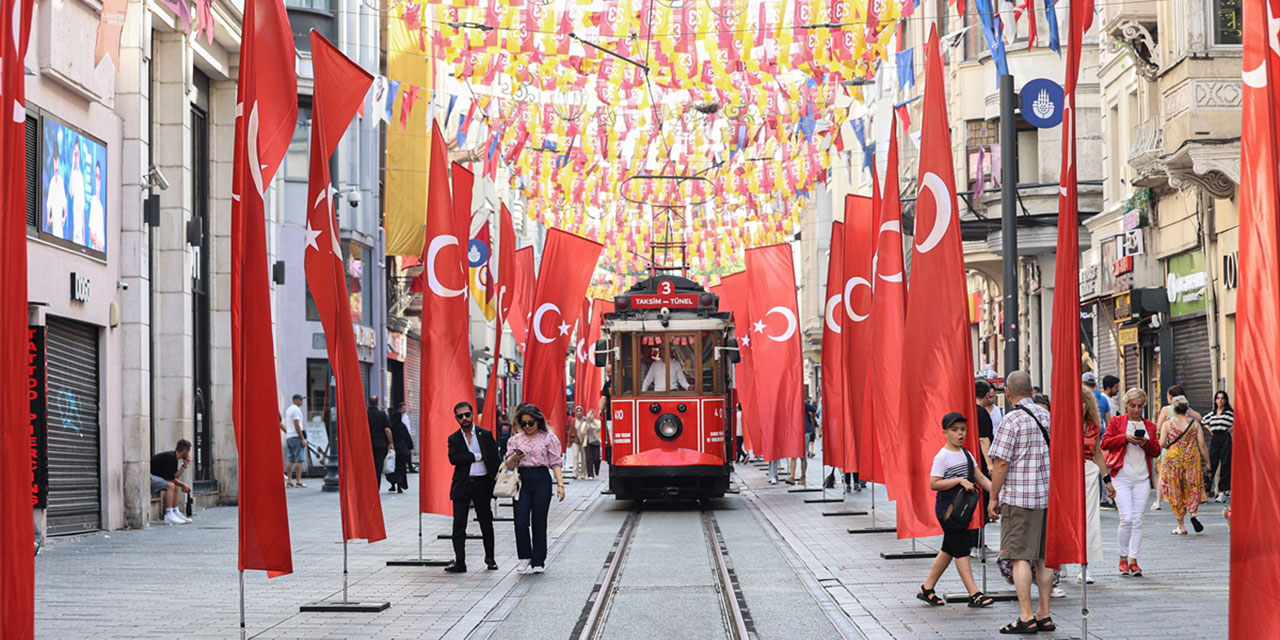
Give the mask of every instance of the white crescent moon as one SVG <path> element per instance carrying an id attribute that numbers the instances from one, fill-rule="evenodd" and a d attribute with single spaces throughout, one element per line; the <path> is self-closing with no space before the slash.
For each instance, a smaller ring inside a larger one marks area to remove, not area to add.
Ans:
<path id="1" fill-rule="evenodd" d="M 874 264 L 873 269 L 873 275 L 880 280 L 887 282 L 903 282 L 903 273 L 901 270 L 894 274 L 883 274 L 879 273 L 878 268 L 879 250 L 873 260 Z M 901 243 L 901 225 L 900 221 L 894 220 L 883 222 L 879 230 L 879 235 L 884 235 L 885 233 L 896 234 L 896 241 Z M 882 247 L 884 240 L 877 240 L 877 247 Z"/>
<path id="2" fill-rule="evenodd" d="M 825 314 L 825 321 L 828 329 L 838 335 L 843 331 L 841 325 L 835 321 L 834 311 L 840 306 L 843 295 L 838 293 L 827 300 Z"/>
<path id="3" fill-rule="evenodd" d="M 795 315 L 789 308 L 782 306 L 777 306 L 770 309 L 765 315 L 766 318 L 773 313 L 779 313 L 787 320 L 787 327 L 786 331 L 778 336 L 773 336 L 766 333 L 765 336 L 772 340 L 779 342 L 784 342 L 794 336 L 797 326 L 797 320 Z"/>
<path id="4" fill-rule="evenodd" d="M 250 173 L 259 196 L 263 197 L 265 190 L 264 180 L 258 147 L 259 120 L 258 109 L 258 102 L 255 101 L 251 107 L 246 129 L 246 151 L 248 156 Z"/>
<path id="5" fill-rule="evenodd" d="M 459 242 L 457 236 L 441 235 L 432 239 L 428 249 L 426 267 L 429 287 L 433 293 L 441 297 L 448 298 L 464 295 L 465 289 L 451 289 L 444 286 L 438 277 L 435 268 L 437 255 L 441 250 L 450 245 L 457 246 Z"/>
<path id="6" fill-rule="evenodd" d="M 870 314 L 862 315 L 855 312 L 851 305 L 853 289 L 857 286 L 866 286 L 874 291 L 874 289 L 868 280 L 860 276 L 856 276 L 847 280 L 843 293 L 845 310 L 849 317 L 856 322 L 861 322 L 867 319 Z"/>
<path id="7" fill-rule="evenodd" d="M 949 228 L 952 216 L 952 201 L 951 196 L 943 181 L 936 173 L 927 172 L 921 181 L 921 187 L 917 195 L 918 200 L 925 189 L 932 193 L 935 204 L 936 215 L 933 228 L 923 242 L 916 244 L 915 249 L 922 254 L 933 250 L 941 241 Z"/>
<path id="8" fill-rule="evenodd" d="M 553 342 L 555 338 L 549 338 L 544 335 L 541 330 L 543 315 L 549 311 L 554 310 L 559 315 L 561 315 L 560 311 L 556 305 L 548 302 L 541 305 L 533 315 L 532 322 L 536 339 L 541 343 L 548 344 Z"/>
<path id="9" fill-rule="evenodd" d="M 507 286 L 501 286 L 499 291 L 498 300 L 498 308 L 504 317 L 509 309 L 506 303 Z"/>
<path id="10" fill-rule="evenodd" d="M 586 343 L 585 339 L 581 338 L 578 341 L 576 348 L 576 354 L 577 358 L 580 363 L 586 363 L 588 354 L 584 350 Z"/>

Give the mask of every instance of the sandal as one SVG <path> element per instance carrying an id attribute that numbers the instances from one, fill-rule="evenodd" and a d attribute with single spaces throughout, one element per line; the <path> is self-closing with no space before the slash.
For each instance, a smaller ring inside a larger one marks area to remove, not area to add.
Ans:
<path id="1" fill-rule="evenodd" d="M 1174 528 L 1171 533 L 1173 535 L 1187 535 L 1187 531 L 1179 529 L 1178 528 Z"/>
<path id="2" fill-rule="evenodd" d="M 1052 632 L 1056 630 L 1056 624 L 1053 622 L 1052 618 L 1047 616 L 1046 618 L 1035 620 L 1039 631 L 1046 632 Z"/>
<path id="3" fill-rule="evenodd" d="M 925 589 L 922 583 L 921 588 L 921 592 L 916 594 L 916 598 L 927 603 L 932 606 L 941 606 L 945 605 L 945 601 L 935 594 L 935 589 Z"/>
<path id="4" fill-rule="evenodd" d="M 1000 634 L 1036 634 L 1040 629 L 1035 618 L 1024 621 L 1019 618 L 1016 621 L 1005 626 L 1000 629 Z"/>
<path id="5" fill-rule="evenodd" d="M 971 608 L 985 608 L 995 603 L 994 599 L 986 595 L 981 591 L 977 591 L 969 596 L 969 602 L 968 606 Z"/>

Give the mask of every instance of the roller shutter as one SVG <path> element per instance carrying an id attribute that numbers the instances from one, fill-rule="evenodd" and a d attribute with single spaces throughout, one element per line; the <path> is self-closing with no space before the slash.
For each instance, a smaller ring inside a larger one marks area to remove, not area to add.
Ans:
<path id="1" fill-rule="evenodd" d="M 1207 413 L 1212 406 L 1212 398 L 1214 391 L 1214 384 L 1209 346 L 1207 316 L 1201 315 L 1196 317 L 1172 322 L 1174 364 L 1175 368 L 1175 383 L 1184 386 L 1192 408 L 1202 413 Z"/>
<path id="2" fill-rule="evenodd" d="M 1145 388 L 1141 376 L 1141 353 L 1139 344 L 1130 344 L 1123 347 L 1124 359 L 1124 373 L 1122 385 L 1122 390 L 1127 390 L 1131 388 Z"/>
<path id="3" fill-rule="evenodd" d="M 100 489 L 99 354 L 98 327 L 60 318 L 49 317 L 47 328 L 48 430 L 48 461 L 49 495 L 47 515 L 48 535 L 65 535 L 100 529 Z"/>
<path id="4" fill-rule="evenodd" d="M 1095 330 L 1095 351 L 1099 380 L 1099 389 L 1101 389 L 1101 378 L 1106 375 L 1115 375 L 1120 378 L 1120 366 L 1116 341 L 1117 330 L 1113 320 L 1113 314 L 1108 304 L 1100 303 L 1095 306 L 1096 313 Z"/>

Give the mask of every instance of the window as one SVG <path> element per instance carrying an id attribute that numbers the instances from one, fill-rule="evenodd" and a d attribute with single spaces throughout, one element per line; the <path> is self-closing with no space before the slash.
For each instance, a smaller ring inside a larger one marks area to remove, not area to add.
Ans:
<path id="1" fill-rule="evenodd" d="M 696 355 L 696 336 L 689 334 L 641 334 L 638 339 L 640 352 L 639 357 L 640 370 L 643 375 L 639 391 L 643 394 L 676 394 L 682 392 L 696 390 L 699 369 Z"/>
<path id="2" fill-rule="evenodd" d="M 297 121 L 293 135 L 284 160 L 284 178 L 291 180 L 307 180 L 309 176 L 309 141 L 311 118 L 310 96 L 300 96 Z"/>
<path id="3" fill-rule="evenodd" d="M 40 166 L 39 157 L 39 134 L 38 121 L 35 116 L 29 115 L 25 119 L 26 189 L 26 222 L 33 230 L 39 226 L 39 170 Z"/>
<path id="4" fill-rule="evenodd" d="M 721 392 L 720 378 L 717 374 L 716 351 L 718 344 L 718 333 L 704 330 L 701 334 L 701 356 L 702 360 L 701 379 L 701 393 Z"/>
<path id="5" fill-rule="evenodd" d="M 999 142 L 998 137 L 998 121 L 970 120 L 966 122 L 967 133 L 966 150 L 967 148 L 968 189 L 972 190 L 976 189 L 980 168 L 985 180 L 985 185 L 989 187 L 994 185 L 999 179 L 991 174 L 995 167 L 992 156 Z M 975 208 L 981 208 L 980 202 L 974 201 Z"/>
<path id="6" fill-rule="evenodd" d="M 621 351 L 619 365 L 615 368 L 616 374 L 616 380 L 615 395 L 635 395 L 635 351 L 633 341 L 634 336 L 627 334 L 614 334 Z"/>
<path id="7" fill-rule="evenodd" d="M 1214 12 L 1213 21 L 1214 44 L 1221 45 L 1242 45 L 1241 0 L 1213 0 L 1213 8 Z"/>
<path id="8" fill-rule="evenodd" d="M 346 279 L 352 323 L 372 326 L 372 274 L 368 267 L 371 263 L 371 249 L 343 240 L 341 244 L 346 264 Z M 306 320 L 311 321 L 320 321 L 321 317 L 308 285 L 306 295 Z"/>

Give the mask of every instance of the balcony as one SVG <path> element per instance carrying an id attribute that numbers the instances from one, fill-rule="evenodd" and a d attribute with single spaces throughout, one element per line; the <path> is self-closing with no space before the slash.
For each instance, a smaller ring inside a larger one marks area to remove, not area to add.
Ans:
<path id="1" fill-rule="evenodd" d="M 1158 118 L 1151 118 L 1138 125 L 1134 131 L 1134 136 L 1127 161 L 1135 173 L 1132 184 L 1137 187 L 1157 187 L 1166 183 L 1167 179 L 1161 159 L 1163 152 L 1163 132 Z"/>
<path id="2" fill-rule="evenodd" d="M 1122 25 L 1127 22 L 1143 25 L 1154 33 L 1158 19 L 1158 0 L 1131 0 L 1124 2 L 1102 2 L 1097 4 L 1097 18 L 1095 22 L 1100 26 L 1100 32 L 1118 37 L 1118 33 L 1122 30 Z"/>

